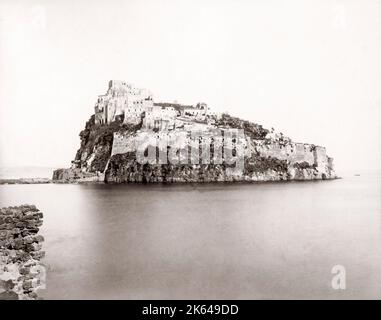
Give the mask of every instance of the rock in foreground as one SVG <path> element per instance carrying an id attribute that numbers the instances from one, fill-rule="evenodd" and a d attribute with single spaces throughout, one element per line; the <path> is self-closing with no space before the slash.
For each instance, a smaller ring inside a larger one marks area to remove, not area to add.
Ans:
<path id="1" fill-rule="evenodd" d="M 42 236 L 37 234 L 42 223 L 43 214 L 34 206 L 26 205 L 16 207 L 0 208 L 0 300 L 25 300 L 38 299 L 37 290 L 44 287 L 45 275 L 45 268 L 41 265 L 40 260 L 45 254 L 41 249 L 44 240 Z"/>

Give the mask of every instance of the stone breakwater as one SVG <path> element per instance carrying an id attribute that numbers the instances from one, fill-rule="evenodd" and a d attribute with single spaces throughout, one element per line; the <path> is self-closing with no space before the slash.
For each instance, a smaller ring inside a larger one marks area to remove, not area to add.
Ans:
<path id="1" fill-rule="evenodd" d="M 22 205 L 15 207 L 6 207 L 0 209 L 0 300 L 9 299 L 29 300 L 38 299 L 37 290 L 44 288 L 45 282 L 45 269 L 39 260 L 44 257 L 44 253 L 41 249 L 44 238 L 38 234 L 39 228 L 42 224 L 43 215 L 34 205 Z"/>

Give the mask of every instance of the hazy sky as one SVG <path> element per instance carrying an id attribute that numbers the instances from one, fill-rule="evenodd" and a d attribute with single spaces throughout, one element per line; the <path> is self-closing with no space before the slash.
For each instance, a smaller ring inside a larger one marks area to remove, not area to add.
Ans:
<path id="1" fill-rule="evenodd" d="M 104 94 L 109 79 L 121 79 L 152 90 L 155 100 L 191 103 L 205 100 L 215 111 L 225 111 L 283 132 L 294 140 L 326 146 L 328 154 L 334 158 L 337 170 L 381 168 L 381 1 L 372 0 L 344 1 L 247 1 L 243 0 L 163 1 L 13 1 L 0 1 L 0 166 L 69 166 L 80 143 L 78 135 L 93 112 L 97 95 Z"/>

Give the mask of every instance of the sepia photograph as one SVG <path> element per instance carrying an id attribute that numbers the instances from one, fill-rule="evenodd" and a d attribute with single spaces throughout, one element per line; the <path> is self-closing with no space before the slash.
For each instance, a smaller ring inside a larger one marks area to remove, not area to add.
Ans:
<path id="1" fill-rule="evenodd" d="M 377 300 L 381 298 L 381 0 L 268 0 L 80 0 L 0 0 L 0 300 L 131 300 L 146 301 L 138 311 L 143 319 L 155 316 L 170 318 L 197 315 L 239 317 L 241 300 Z M 199 301 L 182 307 L 154 301 Z"/>

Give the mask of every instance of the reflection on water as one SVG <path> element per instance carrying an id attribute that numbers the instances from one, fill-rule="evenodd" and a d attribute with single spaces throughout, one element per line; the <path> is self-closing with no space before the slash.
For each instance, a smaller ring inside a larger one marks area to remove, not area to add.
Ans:
<path id="1" fill-rule="evenodd" d="M 40 292 L 44 298 L 83 299 L 168 299 L 192 299 L 323 298 L 381 298 L 381 178 L 360 176 L 335 181 L 292 183 L 185 185 L 4 185 L 0 186 L 0 206 L 28 203 L 34 204 L 45 213 L 41 234 L 45 236 L 46 263 L 49 267 L 46 290 Z M 344 292 L 331 289 L 331 268 L 338 264 L 345 266 L 347 273 L 347 288 Z"/>

